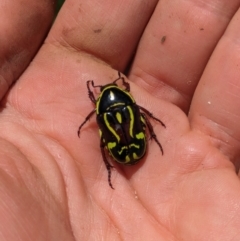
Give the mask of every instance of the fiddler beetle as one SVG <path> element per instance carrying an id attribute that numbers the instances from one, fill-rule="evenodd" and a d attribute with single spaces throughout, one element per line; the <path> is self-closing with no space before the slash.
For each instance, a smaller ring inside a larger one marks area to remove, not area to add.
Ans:
<path id="1" fill-rule="evenodd" d="M 88 80 L 87 83 L 88 95 L 90 99 L 94 104 L 97 107 L 89 113 L 83 122 L 79 127 L 78 131 L 78 135 L 80 138 L 80 132 L 85 123 L 96 113 L 96 120 L 99 128 L 100 138 L 100 146 L 102 157 L 108 172 L 108 182 L 110 187 L 114 190 L 111 180 L 111 168 L 114 168 L 109 162 L 106 156 L 105 149 L 107 149 L 110 155 L 118 163 L 126 165 L 133 165 L 140 161 L 146 153 L 147 141 L 145 130 L 147 126 L 151 139 L 154 139 L 163 154 L 163 150 L 162 146 L 158 140 L 152 125 L 147 117 L 149 117 L 159 122 L 165 128 L 165 124 L 146 109 L 136 103 L 130 92 L 130 86 L 128 82 L 126 82 L 124 77 L 122 77 L 120 72 L 118 72 L 119 77 L 111 83 L 104 85 L 95 85 L 93 80 Z M 95 88 L 100 88 L 100 96 L 96 99 L 90 87 Z M 124 89 L 117 85 L 118 80 L 122 80 L 122 85 L 126 88 Z"/>

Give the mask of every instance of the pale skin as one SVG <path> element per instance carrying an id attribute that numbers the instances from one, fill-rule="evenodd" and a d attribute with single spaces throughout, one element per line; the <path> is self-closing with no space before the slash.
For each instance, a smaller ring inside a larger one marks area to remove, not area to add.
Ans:
<path id="1" fill-rule="evenodd" d="M 1 43 L 0 57 L 1 61 L 0 79 L 1 89 L 0 138 L 0 240 L 76 240 L 105 240 L 216 241 L 240 240 L 240 183 L 238 174 L 240 141 L 240 21 L 239 0 L 205 1 L 106 1 L 87 1 L 67 0 L 46 37 L 46 33 L 52 22 L 54 9 L 51 1 L 36 1 L 26 0 L 20 2 L 16 0 L 0 5 Z M 152 119 L 152 124 L 164 151 L 164 156 L 154 141 L 150 139 L 147 153 L 142 161 L 134 166 L 120 166 L 113 162 L 112 181 L 114 190 L 109 187 L 107 180 L 107 171 L 101 157 L 100 144 L 95 116 L 82 128 L 79 139 L 77 133 L 79 126 L 94 106 L 87 96 L 86 80 L 94 80 L 96 85 L 106 84 L 118 78 L 117 70 L 125 73 L 131 88 L 131 92 L 138 104 L 149 110 L 166 124 L 166 129 Z M 8 87 L 15 80 L 14 86 Z"/>

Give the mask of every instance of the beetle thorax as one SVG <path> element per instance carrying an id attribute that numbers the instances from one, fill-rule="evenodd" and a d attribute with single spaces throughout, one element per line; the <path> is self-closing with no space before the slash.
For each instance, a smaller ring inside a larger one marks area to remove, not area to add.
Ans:
<path id="1" fill-rule="evenodd" d="M 122 89 L 117 86 L 113 85 L 109 85 L 104 88 L 103 89 L 97 101 L 96 106 L 96 110 L 97 114 L 103 113 L 114 107 L 118 106 L 122 106 L 131 105 L 135 102 L 131 95 L 126 91 Z"/>

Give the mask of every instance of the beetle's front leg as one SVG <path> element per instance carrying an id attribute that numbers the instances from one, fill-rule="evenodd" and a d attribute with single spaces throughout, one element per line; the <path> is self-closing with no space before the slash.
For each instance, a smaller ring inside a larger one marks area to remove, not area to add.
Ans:
<path id="1" fill-rule="evenodd" d="M 90 86 L 90 82 L 92 86 L 95 87 L 94 84 L 93 80 L 88 80 L 87 83 L 88 95 L 91 101 L 95 104 L 96 104 L 96 100 L 94 95 L 90 88 L 89 84 Z"/>
<path id="2" fill-rule="evenodd" d="M 119 80 L 121 79 L 122 81 L 123 86 L 125 87 L 125 91 L 130 92 L 130 84 L 127 82 L 126 82 L 124 77 L 122 75 L 121 77 L 121 72 L 118 71 L 118 75 L 119 77 L 113 82 L 114 84 Z"/>
<path id="3" fill-rule="evenodd" d="M 100 145 L 102 157 L 103 159 L 108 172 L 108 180 L 109 186 L 113 189 L 114 189 L 112 184 L 111 181 L 111 168 L 113 168 L 113 167 L 108 161 L 106 157 L 106 154 L 104 149 L 105 147 L 105 145 L 103 141 L 103 138 L 101 137 Z"/>

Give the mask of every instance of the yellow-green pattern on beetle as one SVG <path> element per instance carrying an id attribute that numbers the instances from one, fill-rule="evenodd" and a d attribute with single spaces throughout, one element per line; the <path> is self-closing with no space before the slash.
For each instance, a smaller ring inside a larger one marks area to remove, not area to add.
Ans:
<path id="1" fill-rule="evenodd" d="M 97 117 L 96 117 L 99 128 L 100 140 L 100 145 L 102 156 L 108 171 L 108 181 L 111 188 L 113 188 L 111 181 L 111 169 L 112 167 L 108 161 L 104 149 L 105 147 L 114 160 L 119 163 L 126 165 L 133 165 L 142 159 L 146 152 L 147 142 L 145 131 L 146 127 L 148 128 L 150 136 L 158 145 L 163 155 L 163 149 L 154 132 L 151 124 L 146 115 L 161 123 L 165 128 L 165 124 L 160 120 L 155 117 L 147 110 L 137 104 L 129 92 L 130 90 L 130 86 L 121 75 L 119 71 L 119 77 L 113 83 L 102 86 L 95 86 L 92 80 L 87 81 L 88 94 L 91 101 L 96 105 L 96 109 L 92 110 L 79 127 L 78 132 L 78 136 L 80 136 L 80 131 L 83 126 L 91 117 L 95 112 Z M 96 100 L 94 95 L 90 88 L 90 83 L 93 88 L 99 87 L 101 92 L 97 100 Z M 122 85 L 126 88 L 124 89 L 120 88 L 116 83 L 118 80 L 122 80 Z"/>

